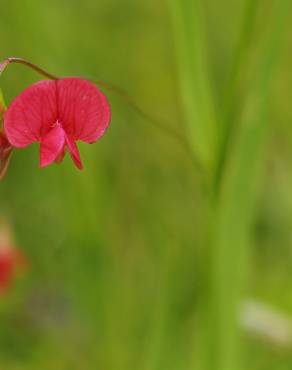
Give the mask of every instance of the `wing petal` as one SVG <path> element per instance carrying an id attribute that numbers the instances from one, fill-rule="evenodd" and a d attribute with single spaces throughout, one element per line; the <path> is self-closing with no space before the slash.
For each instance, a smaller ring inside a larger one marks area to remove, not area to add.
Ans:
<path id="1" fill-rule="evenodd" d="M 77 167 L 77 168 L 81 170 L 83 169 L 83 165 L 81 160 L 78 148 L 74 140 L 68 135 L 66 135 L 66 145 L 67 143 L 69 153 L 73 161 Z"/>
<path id="2" fill-rule="evenodd" d="M 65 134 L 64 130 L 60 127 L 55 127 L 43 138 L 41 139 L 40 146 L 40 167 L 42 168 L 47 166 L 56 160 L 63 151 L 64 150 L 65 138 Z"/>
<path id="3" fill-rule="evenodd" d="M 5 113 L 4 118 L 4 125 L 6 134 L 9 141 L 13 146 L 21 148 L 26 146 L 35 141 L 40 141 L 42 136 L 45 136 L 57 119 L 57 109 L 56 86 L 56 81 L 41 81 L 28 88 L 15 98 Z"/>
<path id="4" fill-rule="evenodd" d="M 103 135 L 109 124 L 111 115 L 110 111 L 110 107 L 106 97 L 94 84 L 86 80 L 78 78 L 65 78 L 57 81 L 58 101 L 58 113 L 60 121 L 66 132 L 68 134 L 75 140 L 80 140 L 88 143 L 92 143 L 99 139 Z"/>

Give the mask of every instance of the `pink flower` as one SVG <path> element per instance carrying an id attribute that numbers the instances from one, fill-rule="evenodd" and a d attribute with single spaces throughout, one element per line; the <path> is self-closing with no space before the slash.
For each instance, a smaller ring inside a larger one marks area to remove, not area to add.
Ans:
<path id="1" fill-rule="evenodd" d="M 17 148 L 23 148 L 34 142 L 40 142 L 40 167 L 44 167 L 54 162 L 61 162 L 67 149 L 79 170 L 83 168 L 76 141 L 80 140 L 90 144 L 95 142 L 105 133 L 110 121 L 110 106 L 104 94 L 92 83 L 86 80 L 78 78 L 63 78 L 63 79 L 39 81 L 22 92 L 11 104 L 4 115 L 4 130 L 11 145 Z"/>

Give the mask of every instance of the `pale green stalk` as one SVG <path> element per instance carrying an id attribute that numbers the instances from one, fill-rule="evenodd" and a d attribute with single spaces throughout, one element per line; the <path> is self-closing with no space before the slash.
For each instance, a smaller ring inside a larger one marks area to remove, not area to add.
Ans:
<path id="1" fill-rule="evenodd" d="M 221 130 L 219 134 L 219 152 L 217 161 L 216 174 L 215 176 L 217 184 L 215 185 L 219 185 L 225 160 L 228 155 L 228 146 L 237 123 L 236 114 L 238 108 L 238 100 L 240 93 L 239 94 L 241 80 L 247 69 L 249 60 L 248 59 L 252 41 L 254 36 L 255 20 L 259 3 L 259 0 L 247 0 L 243 18 L 243 23 L 233 61 L 230 74 L 226 88 L 226 93 L 222 103 L 223 107 L 222 111 Z"/>
<path id="2" fill-rule="evenodd" d="M 260 168 L 262 164 L 261 154 L 267 131 L 268 100 L 272 85 L 272 81 L 279 55 L 286 17 L 292 5 L 290 0 L 284 0 L 280 2 L 274 1 L 275 8 L 271 22 L 271 32 L 258 61 L 257 74 L 250 91 L 242 118 L 235 134 L 225 166 L 223 170 L 219 199 L 215 206 L 213 240 L 211 251 L 212 257 L 211 270 L 211 290 L 209 340 L 207 348 L 208 370 L 229 370 L 245 368 L 242 364 L 241 345 L 238 323 L 238 311 L 244 284 L 244 276 L 246 272 L 245 258 L 248 251 L 248 240 L 253 211 Z"/>

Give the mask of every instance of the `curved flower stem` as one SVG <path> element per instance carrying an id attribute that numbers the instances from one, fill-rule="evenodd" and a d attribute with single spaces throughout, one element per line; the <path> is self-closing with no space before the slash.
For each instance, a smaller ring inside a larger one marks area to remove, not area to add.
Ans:
<path id="1" fill-rule="evenodd" d="M 178 133 L 167 125 L 162 123 L 158 120 L 142 110 L 138 106 L 133 100 L 126 92 L 119 88 L 111 84 L 107 83 L 103 81 L 93 81 L 98 85 L 119 96 L 123 98 L 123 99 L 127 104 L 131 105 L 133 109 L 139 113 L 145 119 L 155 123 L 159 127 L 165 130 L 167 126 L 168 133 L 172 136 L 178 140 L 185 146 L 187 146 L 187 143 L 183 136 Z M 14 63 L 22 64 L 32 69 L 38 73 L 52 80 L 56 80 L 60 78 L 46 71 L 37 65 L 26 60 L 22 58 L 16 57 L 10 57 L 0 63 L 0 76 L 9 64 Z"/>
<path id="2" fill-rule="evenodd" d="M 172 129 L 169 125 L 154 117 L 142 110 L 126 92 L 118 87 L 103 81 L 91 81 L 95 83 L 99 86 L 104 88 L 118 96 L 122 98 L 124 102 L 131 106 L 141 117 L 150 122 L 154 124 L 158 128 L 167 133 L 173 138 L 179 142 L 186 151 L 189 156 L 192 160 L 193 164 L 200 173 L 203 171 L 200 164 L 192 154 L 193 154 L 187 140 L 185 140 L 184 136 Z M 46 71 L 37 65 L 31 62 L 19 57 L 9 57 L 0 63 L 0 76 L 4 71 L 9 64 L 15 63 L 22 64 L 32 69 L 36 72 L 51 80 L 57 80 L 60 78 Z"/>
<path id="3" fill-rule="evenodd" d="M 149 121 L 153 122 L 159 127 L 163 129 L 168 131 L 169 135 L 181 142 L 181 144 L 188 147 L 187 143 L 183 136 L 163 123 L 142 110 L 139 107 L 127 93 L 121 89 L 111 84 L 107 83 L 103 81 L 93 81 L 98 85 L 119 96 L 136 111 L 144 118 Z M 9 64 L 14 63 L 22 64 L 32 69 L 38 73 L 52 80 L 56 80 L 60 78 L 46 71 L 37 65 L 26 60 L 22 58 L 16 57 L 9 57 L 0 63 L 0 76 Z"/>
<path id="4" fill-rule="evenodd" d="M 32 69 L 38 73 L 50 79 L 55 80 L 59 79 L 60 78 L 56 76 L 50 73 L 49 73 L 35 64 L 28 61 L 22 58 L 14 57 L 10 57 L 0 63 L 0 76 L 2 73 L 9 64 L 14 63 L 22 64 Z"/>
<path id="5" fill-rule="evenodd" d="M 175 140 L 183 149 L 192 163 L 197 173 L 201 175 L 202 183 L 205 188 L 204 177 L 203 179 L 204 171 L 202 165 L 193 154 L 193 151 L 188 140 L 179 132 L 175 129 L 167 122 L 156 117 L 142 109 L 128 93 L 124 90 L 110 83 L 101 80 L 95 81 L 96 80 L 91 80 L 97 85 L 102 88 L 103 88 L 121 98 L 123 102 L 133 109 L 141 118 L 150 123 L 156 128 L 162 132 L 166 134 L 171 138 Z"/>
<path id="6" fill-rule="evenodd" d="M 154 124 L 155 126 L 164 131 L 167 131 L 168 135 L 179 141 L 182 145 L 186 147 L 188 151 L 192 154 L 189 144 L 185 137 L 178 132 L 174 129 L 166 122 L 164 122 L 141 109 L 133 99 L 126 91 L 109 83 L 100 80 L 95 83 L 104 88 L 118 96 L 127 104 L 143 118 L 148 121 Z"/>

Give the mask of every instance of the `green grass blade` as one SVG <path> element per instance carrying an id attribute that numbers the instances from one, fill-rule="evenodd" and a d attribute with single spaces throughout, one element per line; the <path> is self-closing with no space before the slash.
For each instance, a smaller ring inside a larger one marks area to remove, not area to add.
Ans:
<path id="1" fill-rule="evenodd" d="M 200 8 L 200 3 L 195 0 L 170 0 L 170 5 L 173 23 L 177 54 L 179 74 L 180 89 L 187 126 L 188 134 L 192 148 L 196 157 L 203 167 L 209 171 L 213 166 L 217 136 L 217 132 L 214 108 L 211 96 L 207 69 L 206 67 L 203 32 L 202 28 L 203 24 Z"/>

